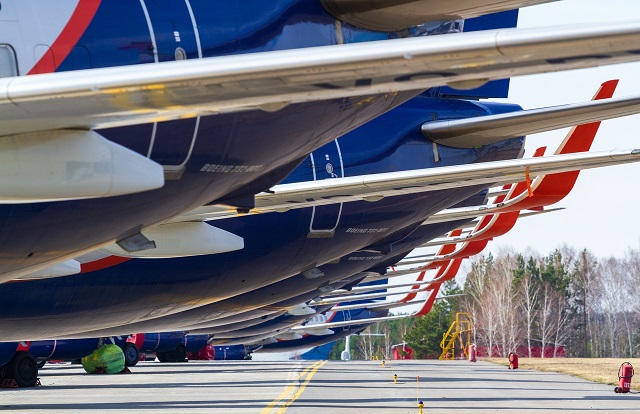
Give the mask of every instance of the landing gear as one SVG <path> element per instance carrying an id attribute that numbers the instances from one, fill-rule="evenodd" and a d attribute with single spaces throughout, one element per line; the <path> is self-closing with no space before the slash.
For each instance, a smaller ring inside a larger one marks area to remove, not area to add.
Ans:
<path id="1" fill-rule="evenodd" d="M 30 353 L 26 351 L 18 351 L 6 365 L 2 367 L 4 379 L 14 380 L 19 387 L 34 387 L 38 380 L 37 376 L 38 372 L 38 366 L 35 357 Z"/>
<path id="2" fill-rule="evenodd" d="M 123 350 L 125 358 L 125 366 L 130 367 L 134 366 L 138 363 L 140 355 L 138 347 L 134 343 L 127 342 L 124 347 Z"/>
<path id="3" fill-rule="evenodd" d="M 177 348 L 171 351 L 163 352 L 157 352 L 156 355 L 159 361 L 162 362 L 176 363 L 177 362 L 186 362 L 187 354 L 186 348 L 181 343 Z"/>

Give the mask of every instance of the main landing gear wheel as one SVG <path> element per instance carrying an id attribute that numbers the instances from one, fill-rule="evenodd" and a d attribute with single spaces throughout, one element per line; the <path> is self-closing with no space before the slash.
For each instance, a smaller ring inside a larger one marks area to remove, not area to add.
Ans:
<path id="1" fill-rule="evenodd" d="M 38 368 L 36 359 L 32 354 L 26 351 L 18 351 L 5 367 L 5 378 L 14 380 L 19 387 L 35 387 L 37 380 Z"/>
<path id="2" fill-rule="evenodd" d="M 135 344 L 127 342 L 124 347 L 123 350 L 125 358 L 125 366 L 130 367 L 134 366 L 138 363 L 140 355 L 138 347 Z"/>
<path id="3" fill-rule="evenodd" d="M 187 353 L 186 348 L 181 343 L 177 348 L 171 351 L 163 352 L 157 352 L 156 355 L 159 361 L 165 363 L 174 363 L 185 362 L 187 357 Z"/>
<path id="4" fill-rule="evenodd" d="M 186 349 L 184 345 L 180 344 L 175 350 L 171 351 L 171 353 L 176 363 L 177 362 L 185 362 L 187 358 L 187 353 Z"/>

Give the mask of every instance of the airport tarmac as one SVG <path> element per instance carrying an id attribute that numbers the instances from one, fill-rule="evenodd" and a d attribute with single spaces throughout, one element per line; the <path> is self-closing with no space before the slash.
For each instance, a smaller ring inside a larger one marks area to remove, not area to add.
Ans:
<path id="1" fill-rule="evenodd" d="M 40 372 L 42 386 L 28 389 L 0 389 L 0 410 L 41 413 L 98 412 L 156 413 L 160 412 L 225 413 L 418 413 L 417 397 L 424 402 L 424 413 L 553 413 L 561 411 L 610 413 L 619 412 L 640 412 L 640 394 L 614 394 L 612 386 L 597 384 L 560 374 L 521 370 L 508 371 L 505 367 L 485 362 L 415 360 L 411 361 L 392 361 L 383 368 L 380 361 L 298 361 L 276 362 L 241 361 L 216 361 L 163 364 L 155 362 L 143 362 L 132 368 L 132 374 L 104 375 L 86 375 L 79 365 L 59 364 L 46 365 Z M 397 382 L 392 381 L 394 374 L 398 375 Z"/>

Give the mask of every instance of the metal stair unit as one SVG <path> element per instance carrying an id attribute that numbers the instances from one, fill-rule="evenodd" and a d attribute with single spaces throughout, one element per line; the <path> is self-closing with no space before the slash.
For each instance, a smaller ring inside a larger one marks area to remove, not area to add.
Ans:
<path id="1" fill-rule="evenodd" d="M 451 325 L 447 332 L 443 336 L 440 346 L 443 350 L 439 358 L 441 360 L 449 359 L 454 361 L 455 357 L 455 353 L 456 341 L 458 341 L 463 353 L 466 358 L 468 358 L 468 351 L 471 341 L 471 323 L 470 314 L 466 312 L 457 312 L 455 321 Z"/>

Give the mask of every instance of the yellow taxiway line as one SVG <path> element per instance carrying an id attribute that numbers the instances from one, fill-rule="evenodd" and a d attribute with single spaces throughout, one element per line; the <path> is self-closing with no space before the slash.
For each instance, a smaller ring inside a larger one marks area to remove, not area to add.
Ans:
<path id="1" fill-rule="evenodd" d="M 285 413 L 288 407 L 301 395 L 312 378 L 319 368 L 323 366 L 327 361 L 323 359 L 322 361 L 318 361 L 303 370 L 296 381 L 288 385 L 282 393 L 274 400 L 265 407 L 261 412 L 261 414 L 268 414 L 273 412 L 273 410 L 277 409 L 276 414 L 281 414 Z"/>

